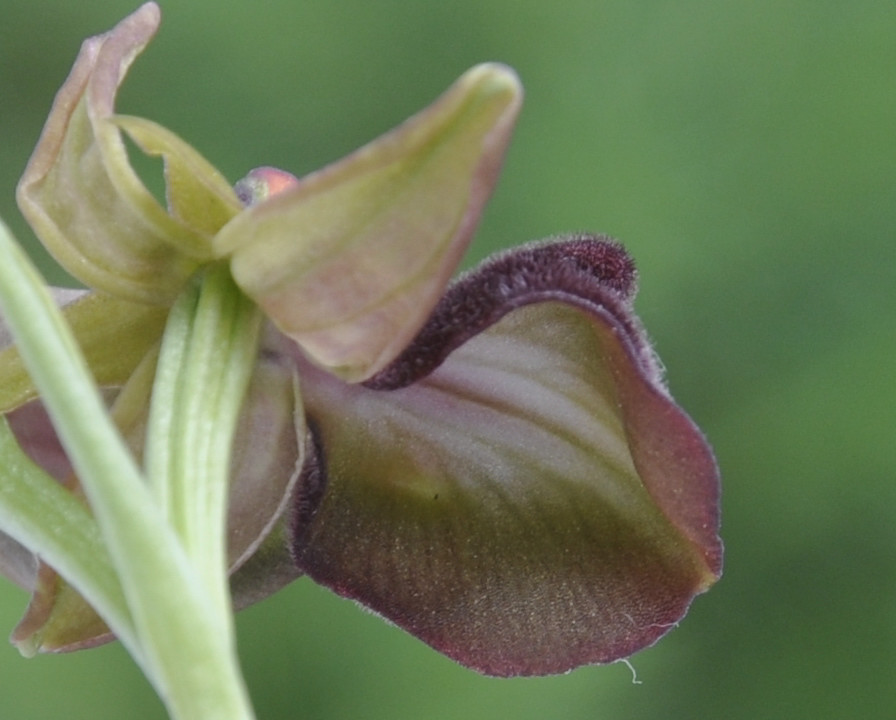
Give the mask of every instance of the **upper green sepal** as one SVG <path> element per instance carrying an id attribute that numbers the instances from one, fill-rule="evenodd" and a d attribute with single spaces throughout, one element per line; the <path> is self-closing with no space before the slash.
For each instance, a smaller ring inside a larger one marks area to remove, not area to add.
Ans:
<path id="1" fill-rule="evenodd" d="M 294 339 L 316 363 L 349 381 L 367 378 L 390 362 L 416 333 L 439 298 L 469 242 L 484 205 L 494 185 L 523 95 L 516 74 L 504 65 L 485 64 L 472 68 L 428 108 L 345 158 L 309 176 L 235 217 L 213 240 L 217 255 L 232 255 L 232 269 L 238 285 L 261 306 L 282 332 Z"/>

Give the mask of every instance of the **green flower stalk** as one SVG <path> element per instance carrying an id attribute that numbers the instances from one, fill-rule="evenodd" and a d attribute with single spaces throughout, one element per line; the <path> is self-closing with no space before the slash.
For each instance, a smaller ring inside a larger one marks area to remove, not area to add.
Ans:
<path id="1" fill-rule="evenodd" d="M 305 575 L 371 608 L 462 664 L 494 676 L 545 674 L 626 657 L 663 635 L 721 574 L 717 468 L 705 438 L 671 398 L 633 307 L 637 273 L 621 245 L 603 236 L 580 233 L 523 245 L 452 281 L 497 176 L 523 96 L 516 74 L 498 63 L 475 66 L 425 110 L 353 154 L 302 179 L 272 168 L 256 169 L 233 187 L 185 141 L 150 120 L 117 114 L 114 100 L 127 69 L 158 29 L 159 8 L 149 2 L 109 32 L 86 41 L 57 99 L 18 189 L 19 205 L 43 245 L 89 291 L 46 290 L 8 237 L 3 240 L 0 300 L 12 336 L 0 329 L 0 408 L 9 427 L 0 433 L 0 570 L 34 595 L 13 640 L 26 652 L 82 649 L 116 637 L 126 644 L 176 718 L 252 717 L 235 659 L 232 612 Z M 162 208 L 130 167 L 124 138 L 164 161 L 167 205 Z"/>

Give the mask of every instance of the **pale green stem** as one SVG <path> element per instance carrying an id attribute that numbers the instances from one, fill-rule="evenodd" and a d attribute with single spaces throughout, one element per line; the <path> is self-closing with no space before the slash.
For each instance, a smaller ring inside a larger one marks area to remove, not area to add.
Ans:
<path id="1" fill-rule="evenodd" d="M 225 534 L 232 439 L 257 355 L 261 314 L 234 284 L 226 265 L 212 266 L 184 291 L 169 317 L 158 363 L 145 452 L 149 480 L 158 497 L 165 500 L 167 511 L 208 592 L 212 594 L 224 621 L 232 616 L 226 572 L 227 566 Z"/>
<path id="2" fill-rule="evenodd" d="M 164 518 L 134 459 L 111 420 L 75 340 L 35 268 L 0 223 L 0 304 L 26 365 L 31 374 L 84 489 L 124 591 L 145 661 L 143 667 L 173 716 L 179 720 L 245 720 L 254 717 L 239 670 L 230 627 L 221 627 L 219 614 L 212 609 L 195 568 L 191 565 L 178 536 Z M 78 577 L 66 578 L 77 587 Z"/>

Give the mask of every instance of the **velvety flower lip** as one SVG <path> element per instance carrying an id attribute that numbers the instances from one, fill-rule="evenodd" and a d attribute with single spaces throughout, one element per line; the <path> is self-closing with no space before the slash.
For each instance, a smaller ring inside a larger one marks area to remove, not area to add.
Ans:
<path id="1" fill-rule="evenodd" d="M 484 673 L 503 676 L 559 673 L 583 664 L 611 662 L 655 642 L 682 618 L 695 595 L 707 589 L 721 574 L 722 547 L 718 535 L 718 468 L 702 433 L 670 397 L 631 304 L 635 288 L 634 266 L 622 247 L 604 237 L 579 235 L 526 246 L 502 254 L 455 281 L 406 352 L 363 385 L 347 385 L 296 358 L 304 383 L 304 401 L 316 444 L 294 498 L 293 553 L 299 569 L 341 595 L 357 600 L 459 662 Z"/>
<path id="2" fill-rule="evenodd" d="M 629 303 L 636 291 L 636 273 L 634 263 L 618 243 L 604 236 L 583 235 L 564 237 L 562 242 L 541 241 L 493 256 L 475 271 L 460 278 L 449 287 L 425 326 L 400 356 L 393 363 L 365 382 L 365 386 L 374 389 L 389 390 L 407 386 L 433 371 L 452 351 L 515 308 L 529 303 L 575 298 L 613 306 Z M 641 346 L 640 354 L 654 377 L 660 379 L 651 351 L 635 327 L 630 327 L 629 336 Z M 636 321 L 629 311 L 615 313 L 627 326 Z"/>

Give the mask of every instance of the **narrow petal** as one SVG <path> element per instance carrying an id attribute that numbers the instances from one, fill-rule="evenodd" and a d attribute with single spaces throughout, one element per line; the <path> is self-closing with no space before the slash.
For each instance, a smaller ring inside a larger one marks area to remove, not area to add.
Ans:
<path id="1" fill-rule="evenodd" d="M 172 132 L 154 122 L 142 118 L 130 116 L 115 116 L 110 120 L 120 128 L 148 155 L 162 158 L 165 165 L 165 177 L 169 212 L 178 220 L 193 231 L 210 239 L 217 232 L 242 209 L 243 205 L 225 177 L 191 146 Z"/>
<path id="2" fill-rule="evenodd" d="M 338 593 L 358 600 L 458 661 L 485 673 L 505 676 L 559 673 L 582 664 L 614 661 L 652 643 L 682 618 L 694 596 L 708 588 L 721 572 L 721 546 L 718 536 L 718 473 L 712 454 L 699 430 L 668 395 L 631 307 L 633 267 L 618 245 L 580 236 L 568 242 L 531 246 L 497 258 L 453 286 L 408 351 L 366 385 L 348 385 L 310 366 L 303 369 L 303 396 L 319 445 L 317 475 L 325 477 L 326 489 L 320 502 L 309 501 L 300 487 L 294 519 L 294 553 L 299 568 Z"/>
<path id="3" fill-rule="evenodd" d="M 295 339 L 316 363 L 350 380 L 364 379 L 389 363 L 422 326 L 455 269 L 493 187 L 521 101 L 520 84 L 511 70 L 499 65 L 481 65 L 466 73 L 434 104 L 394 130 L 337 163 L 300 180 L 298 184 L 240 214 L 215 238 L 215 250 L 221 256 L 232 254 L 233 277 L 287 335 Z"/>
<path id="4" fill-rule="evenodd" d="M 114 103 L 118 88 L 135 56 L 139 54 L 157 30 L 160 10 L 154 3 L 147 3 L 109 32 L 85 41 L 68 79 L 58 93 L 43 132 L 18 187 L 17 197 L 21 210 L 44 245 L 64 268 L 86 285 L 129 300 L 167 304 L 201 260 L 210 256 L 210 240 L 167 213 L 146 189 L 130 165 L 119 127 L 114 120 Z"/>

